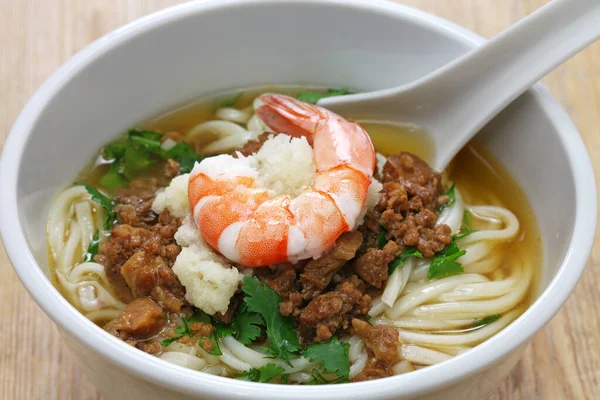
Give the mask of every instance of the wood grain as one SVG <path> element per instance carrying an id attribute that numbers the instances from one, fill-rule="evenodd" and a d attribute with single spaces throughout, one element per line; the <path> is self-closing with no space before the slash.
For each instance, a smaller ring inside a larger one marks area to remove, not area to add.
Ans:
<path id="1" fill-rule="evenodd" d="M 64 61 L 94 39 L 132 20 L 178 2 L 174 0 L 0 0 L 0 25 L 3 29 L 0 38 L 0 148 L 20 110 L 39 85 Z M 527 400 L 532 399 L 600 399 L 600 241 L 597 237 L 588 267 L 570 300 L 546 328 L 539 332 L 518 366 L 491 399 Z M 59 399 L 63 400 L 102 399 L 102 397 L 74 363 L 60 340 L 56 329 L 29 297 L 9 265 L 4 249 L 0 246 L 0 391 L 1 400 Z M 600 177 L 600 43 L 596 43 L 551 73 L 544 81 L 567 110 L 580 131 L 592 158 L 596 173 Z M 546 2 L 542 0 L 404 0 L 403 3 L 428 11 L 467 27 L 488 38 L 499 32 Z"/>

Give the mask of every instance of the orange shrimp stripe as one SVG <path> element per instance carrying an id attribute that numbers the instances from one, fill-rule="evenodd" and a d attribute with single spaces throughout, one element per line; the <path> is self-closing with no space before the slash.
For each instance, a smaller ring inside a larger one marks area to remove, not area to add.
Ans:
<path id="1" fill-rule="evenodd" d="M 248 221 L 243 226 L 239 233 L 236 245 L 240 255 L 240 263 L 243 265 L 257 267 L 287 261 L 288 255 L 288 237 L 289 227 L 294 224 L 294 217 L 289 208 L 290 204 L 290 200 L 289 196 L 279 196 L 261 204 Z"/>
<path id="2" fill-rule="evenodd" d="M 197 217 L 197 222 L 204 240 L 215 249 L 218 249 L 219 238 L 224 230 L 231 224 L 249 219 L 259 206 L 268 199 L 268 194 L 267 190 L 261 189 L 249 189 L 241 191 L 232 191 L 207 202 L 199 211 Z"/>
<path id="3" fill-rule="evenodd" d="M 312 188 L 306 188 L 292 203 L 291 210 L 295 217 L 297 227 L 303 232 L 307 242 L 306 248 L 318 255 L 321 254 L 333 245 L 339 236 L 344 232 L 348 230 L 348 226 L 342 213 L 332 196 L 325 192 Z"/>
<path id="4" fill-rule="evenodd" d="M 361 210 L 364 207 L 368 193 L 368 189 L 371 183 L 371 179 L 364 173 L 356 169 L 349 165 L 344 164 L 323 171 L 319 171 L 315 179 L 315 189 L 338 196 L 343 198 L 347 196 L 351 198 L 360 205 Z"/>
<path id="5" fill-rule="evenodd" d="M 198 202 L 204 197 L 209 196 L 221 196 L 232 191 L 238 186 L 251 187 L 253 186 L 255 181 L 254 178 L 243 176 L 236 177 L 226 180 L 213 180 L 207 174 L 199 173 L 198 175 L 191 177 L 188 187 L 188 195 L 190 204 L 193 209 Z"/>

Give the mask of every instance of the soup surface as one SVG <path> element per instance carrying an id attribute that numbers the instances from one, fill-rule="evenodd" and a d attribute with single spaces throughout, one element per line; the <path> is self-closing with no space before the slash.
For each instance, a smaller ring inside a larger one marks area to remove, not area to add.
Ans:
<path id="1" fill-rule="evenodd" d="M 48 220 L 48 246 L 55 286 L 80 311 L 106 331 L 137 348 L 173 363 L 208 373 L 265 383 L 318 384 L 362 381 L 396 375 L 442 362 L 490 338 L 516 319 L 534 299 L 541 262 L 541 243 L 534 215 L 523 192 L 492 156 L 476 144 L 468 144 L 443 173 L 435 173 L 427 164 L 435 151 L 426 134 L 415 128 L 376 121 L 358 121 L 370 136 L 377 154 L 374 172 L 351 163 L 322 168 L 337 150 L 318 152 L 320 134 L 356 138 L 352 125 L 321 118 L 315 128 L 327 133 L 297 134 L 321 111 L 311 106 L 323 95 L 348 93 L 343 89 L 325 91 L 273 86 L 220 94 L 160 115 L 105 146 L 78 178 L 55 199 Z M 276 92 L 301 100 L 291 109 L 265 106 L 265 101 L 282 98 L 257 96 Z M 360 156 L 371 151 L 364 145 L 352 150 Z M 318 224 L 314 234 L 299 220 Z M 271 210 L 287 210 L 286 216 L 276 216 Z M 291 207 L 273 206 L 276 198 Z M 280 238 L 275 233 L 281 225 L 286 229 Z M 291 117 L 292 111 L 303 113 L 301 118 Z"/>

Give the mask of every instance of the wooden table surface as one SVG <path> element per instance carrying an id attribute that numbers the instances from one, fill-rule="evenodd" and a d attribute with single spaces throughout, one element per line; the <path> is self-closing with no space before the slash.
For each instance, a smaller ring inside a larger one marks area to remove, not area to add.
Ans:
<path id="1" fill-rule="evenodd" d="M 67 59 L 91 41 L 134 19 L 176 3 L 172 0 L 0 0 L 0 145 L 0 149 L 22 106 L 44 80 Z M 516 368 L 491 399 L 543 399 L 600 399 L 600 242 L 598 236 L 587 268 L 575 291 L 559 314 L 537 335 Z M 26 293 L 9 264 L 4 249 L 0 247 L 0 400 L 78 400 L 103 398 L 74 362 L 61 342 L 56 329 Z M 550 74 L 544 81 L 570 114 L 582 135 L 592 159 L 596 173 L 600 177 L 600 43 L 596 43 Z M 402 0 L 402 2 L 446 18 L 490 38 L 548 1 L 544 0 Z"/>

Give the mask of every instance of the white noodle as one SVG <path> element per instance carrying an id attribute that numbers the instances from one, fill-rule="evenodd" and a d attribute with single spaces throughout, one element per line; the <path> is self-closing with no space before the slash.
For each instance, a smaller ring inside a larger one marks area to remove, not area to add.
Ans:
<path id="1" fill-rule="evenodd" d="M 401 354 L 402 358 L 406 360 L 415 364 L 424 365 L 433 365 L 447 360 L 451 358 L 451 356 L 447 354 L 437 351 L 418 346 L 412 345 L 401 345 Z"/>
<path id="2" fill-rule="evenodd" d="M 391 308 L 393 306 L 398 296 L 404 288 L 411 274 L 416 261 L 415 257 L 411 257 L 404 261 L 404 266 L 397 268 L 388 279 L 385 289 L 381 297 L 381 301 Z"/>
<path id="3" fill-rule="evenodd" d="M 253 108 L 241 110 L 229 107 L 223 107 L 218 110 L 215 115 L 219 119 L 224 120 L 241 124 L 246 124 L 253 115 Z"/>
<path id="4" fill-rule="evenodd" d="M 432 281 L 426 285 L 420 290 L 412 292 L 407 295 L 402 297 L 395 303 L 393 308 L 386 311 L 387 318 L 396 318 L 402 315 L 420 305 L 436 297 L 449 290 L 451 290 L 462 284 L 488 281 L 486 277 L 476 274 L 463 274 Z"/>
<path id="5" fill-rule="evenodd" d="M 356 360 L 356 361 L 351 364 L 350 369 L 349 378 L 352 379 L 360 373 L 364 368 L 365 367 L 369 357 L 367 352 L 363 351 Z"/>
<path id="6" fill-rule="evenodd" d="M 394 365 L 392 369 L 394 374 L 395 375 L 399 375 L 405 373 L 410 372 L 415 370 L 414 366 L 408 361 L 407 360 L 403 360 L 398 363 Z"/>

